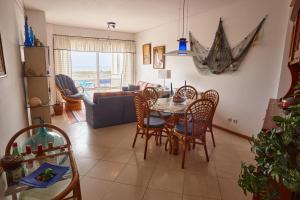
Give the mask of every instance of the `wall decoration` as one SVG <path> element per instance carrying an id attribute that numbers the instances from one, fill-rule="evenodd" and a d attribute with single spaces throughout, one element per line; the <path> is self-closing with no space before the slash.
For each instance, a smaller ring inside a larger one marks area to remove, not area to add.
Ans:
<path id="1" fill-rule="evenodd" d="M 238 43 L 235 47 L 231 48 L 228 42 L 223 26 L 222 20 L 221 18 L 219 24 L 212 47 L 210 49 L 206 48 L 197 41 L 194 36 L 190 33 L 191 50 L 199 55 L 193 57 L 194 63 L 197 69 L 201 72 L 205 72 L 209 71 L 214 74 L 220 74 L 226 72 L 232 72 L 236 71 L 249 50 L 257 38 L 260 31 L 267 17 L 267 15 L 253 31 L 246 36 L 242 41 Z"/>
<path id="2" fill-rule="evenodd" d="M 6 75 L 5 61 L 4 60 L 3 50 L 1 38 L 1 33 L 0 35 L 0 78 L 3 77 L 7 76 Z"/>
<path id="3" fill-rule="evenodd" d="M 153 68 L 156 69 L 164 69 L 165 67 L 165 46 L 158 46 L 153 48 Z"/>
<path id="4" fill-rule="evenodd" d="M 143 64 L 151 64 L 151 45 L 149 42 L 148 44 L 144 44 L 143 47 Z"/>

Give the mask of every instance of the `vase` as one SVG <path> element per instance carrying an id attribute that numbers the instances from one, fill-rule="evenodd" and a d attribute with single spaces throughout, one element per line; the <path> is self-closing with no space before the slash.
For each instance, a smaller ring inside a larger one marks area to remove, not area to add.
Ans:
<path id="1" fill-rule="evenodd" d="M 53 105 L 53 107 L 55 115 L 62 115 L 63 113 L 63 103 L 57 103 Z"/>

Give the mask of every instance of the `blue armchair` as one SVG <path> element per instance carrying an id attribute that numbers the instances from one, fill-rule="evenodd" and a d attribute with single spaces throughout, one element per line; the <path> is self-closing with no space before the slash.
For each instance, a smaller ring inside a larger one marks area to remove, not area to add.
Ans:
<path id="1" fill-rule="evenodd" d="M 65 110 L 81 110 L 81 101 L 83 98 L 83 93 L 80 93 L 75 85 L 74 81 L 68 76 L 61 74 L 59 74 L 55 76 L 55 80 L 56 86 L 60 93 L 62 97 L 66 102 L 65 108 L 67 109 Z"/>

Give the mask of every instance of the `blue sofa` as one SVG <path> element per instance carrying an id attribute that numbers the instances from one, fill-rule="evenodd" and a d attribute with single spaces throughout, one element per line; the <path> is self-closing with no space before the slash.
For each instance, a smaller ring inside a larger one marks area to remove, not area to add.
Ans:
<path id="1" fill-rule="evenodd" d="M 86 120 L 89 125 L 93 128 L 99 128 L 103 127 L 116 125 L 121 124 L 134 122 L 136 121 L 136 117 L 134 99 L 136 93 L 132 92 L 120 92 L 111 94 L 105 93 L 95 93 L 93 99 L 91 99 L 85 95 L 84 100 L 83 98 L 86 110 Z"/>

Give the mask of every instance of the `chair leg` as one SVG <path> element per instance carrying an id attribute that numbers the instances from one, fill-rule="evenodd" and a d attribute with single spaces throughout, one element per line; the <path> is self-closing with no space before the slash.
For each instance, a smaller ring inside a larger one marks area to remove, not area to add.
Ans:
<path id="1" fill-rule="evenodd" d="M 136 140 L 139 133 L 139 128 L 137 127 L 136 133 L 132 146 L 133 149 L 135 146 Z"/>
<path id="2" fill-rule="evenodd" d="M 162 141 L 162 132 L 163 131 L 159 132 L 159 144 L 161 147 Z"/>
<path id="3" fill-rule="evenodd" d="M 157 130 L 155 133 L 155 139 L 156 145 L 159 145 L 159 135 Z"/>
<path id="4" fill-rule="evenodd" d="M 191 144 L 190 143 L 186 144 L 188 145 L 188 151 L 191 151 Z M 193 143 L 194 145 L 194 142 Z"/>
<path id="5" fill-rule="evenodd" d="M 204 148 L 206 157 L 206 161 L 209 162 L 209 160 L 207 148 L 206 144 L 204 144 Z"/>
<path id="6" fill-rule="evenodd" d="M 209 129 L 211 133 L 213 144 L 214 147 L 216 147 L 214 136 L 212 126 L 210 126 Z"/>
<path id="7" fill-rule="evenodd" d="M 78 183 L 75 190 L 73 190 L 73 193 L 76 198 L 76 200 L 82 200 L 81 189 L 80 188 L 80 184 L 78 181 Z"/>
<path id="8" fill-rule="evenodd" d="M 144 160 L 146 160 L 147 152 L 147 150 L 148 142 L 149 138 L 147 134 L 145 135 L 146 137 L 145 145 L 144 154 Z"/>
<path id="9" fill-rule="evenodd" d="M 170 138 L 168 136 L 167 139 L 165 143 L 165 150 L 167 153 L 168 149 L 168 143 L 170 142 Z"/>
<path id="10" fill-rule="evenodd" d="M 193 141 L 193 147 L 191 148 L 195 149 L 196 145 L 196 142 L 194 138 Z"/>
<path id="11" fill-rule="evenodd" d="M 183 153 L 182 160 L 182 164 L 181 168 L 184 169 L 185 161 L 185 157 L 186 151 L 187 141 L 185 141 L 184 144 Z"/>

